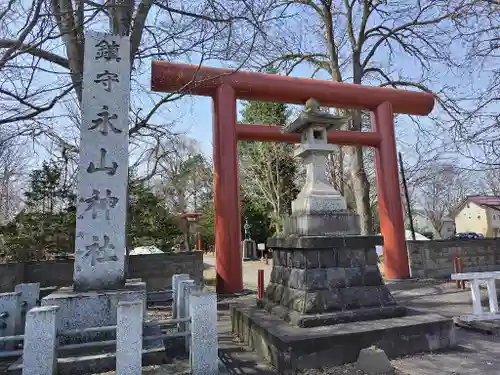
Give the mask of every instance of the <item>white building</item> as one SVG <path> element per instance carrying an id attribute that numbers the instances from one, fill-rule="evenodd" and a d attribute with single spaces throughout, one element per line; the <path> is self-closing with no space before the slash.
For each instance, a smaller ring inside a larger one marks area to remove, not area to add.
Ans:
<path id="1" fill-rule="evenodd" d="M 433 234 L 433 239 L 444 239 L 449 238 L 454 235 L 455 229 L 455 224 L 454 219 L 446 215 L 442 220 L 442 226 L 439 231 L 433 226 L 431 220 L 427 216 L 424 211 L 416 210 L 412 216 L 414 228 L 416 232 L 423 233 L 429 232 Z M 408 229 L 411 227 L 406 219 L 406 228 Z"/>

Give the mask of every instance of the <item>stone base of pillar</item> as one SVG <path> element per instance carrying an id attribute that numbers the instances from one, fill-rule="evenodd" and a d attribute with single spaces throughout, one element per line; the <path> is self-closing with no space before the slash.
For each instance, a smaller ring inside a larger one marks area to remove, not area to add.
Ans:
<path id="1" fill-rule="evenodd" d="M 257 253 L 257 249 L 255 241 L 250 239 L 246 239 L 241 242 L 242 260 L 245 261 L 257 260 L 258 258 Z"/>
<path id="2" fill-rule="evenodd" d="M 117 321 L 117 311 L 118 303 L 122 301 L 143 301 L 144 309 L 146 313 L 146 284 L 133 279 L 133 282 L 127 282 L 123 290 L 79 292 L 73 291 L 72 287 L 63 287 L 43 298 L 41 301 L 41 306 L 59 306 L 58 314 L 57 327 L 58 332 L 69 330 L 81 329 L 105 326 L 116 325 Z M 112 332 L 93 332 L 82 335 L 67 337 L 61 335 L 60 344 L 76 343 L 114 339 L 116 333 Z"/>
<path id="3" fill-rule="evenodd" d="M 359 226 L 359 217 L 355 214 L 347 210 L 330 212 L 329 211 L 309 213 L 296 213 L 284 220 L 284 235 L 307 236 L 342 236 L 359 235 L 360 231 Z"/>
<path id="4" fill-rule="evenodd" d="M 379 268 L 375 246 L 383 243 L 382 238 L 378 236 L 346 236 L 342 237 L 307 236 L 291 238 L 270 238 L 267 245 L 273 248 L 273 267 L 264 297 L 264 309 L 299 327 L 312 327 L 359 321 L 397 317 L 405 315 L 405 308 L 397 305 L 395 300 L 383 282 Z"/>
<path id="5" fill-rule="evenodd" d="M 454 323 L 452 319 L 433 314 L 427 314 L 409 309 L 404 317 L 355 322 L 306 328 L 294 326 L 256 306 L 254 301 L 247 300 L 231 304 L 231 314 L 232 330 L 244 344 L 255 350 L 260 357 L 270 362 L 280 374 L 294 374 L 301 370 L 336 366 L 357 361 L 360 350 L 373 345 L 385 351 L 389 358 L 393 358 L 423 352 L 432 352 L 456 346 Z"/>
<path id="6" fill-rule="evenodd" d="M 452 347 L 456 344 L 453 320 L 434 314 L 424 314 L 398 305 L 381 277 L 375 246 L 383 244 L 380 236 L 288 236 L 268 239 L 268 247 L 273 249 L 273 267 L 263 301 L 245 301 L 236 303 L 231 306 L 232 331 L 238 335 L 239 339 L 272 363 L 280 373 L 291 374 L 304 369 L 334 366 L 356 361 L 360 350 L 373 345 L 384 350 L 390 358 L 425 351 L 432 351 Z"/>

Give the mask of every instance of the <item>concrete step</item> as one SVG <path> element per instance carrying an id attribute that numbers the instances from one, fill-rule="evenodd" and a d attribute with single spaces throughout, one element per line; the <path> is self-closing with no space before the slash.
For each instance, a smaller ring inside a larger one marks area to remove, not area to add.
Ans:
<path id="1" fill-rule="evenodd" d="M 58 358 L 57 365 L 57 375 L 63 375 L 92 374 L 97 374 L 112 371 L 116 368 L 116 357 L 115 353 L 102 353 L 100 354 L 86 355 L 74 357 L 70 357 Z M 164 349 L 157 348 L 155 349 L 151 349 L 143 350 L 142 362 L 144 366 L 160 365 L 165 363 L 167 360 Z M 7 369 L 6 375 L 22 375 L 22 358 L 21 358 Z"/>

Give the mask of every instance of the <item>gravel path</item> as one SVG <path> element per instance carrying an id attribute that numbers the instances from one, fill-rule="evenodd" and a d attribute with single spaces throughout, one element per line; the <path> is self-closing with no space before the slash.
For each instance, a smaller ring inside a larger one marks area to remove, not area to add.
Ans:
<path id="1" fill-rule="evenodd" d="M 327 368 L 307 370 L 299 372 L 297 375 L 368 375 L 367 373 L 356 368 L 355 364 L 346 364 L 346 365 Z M 400 370 L 396 370 L 390 373 L 382 374 L 379 375 L 409 375 L 406 373 L 398 371 Z"/>

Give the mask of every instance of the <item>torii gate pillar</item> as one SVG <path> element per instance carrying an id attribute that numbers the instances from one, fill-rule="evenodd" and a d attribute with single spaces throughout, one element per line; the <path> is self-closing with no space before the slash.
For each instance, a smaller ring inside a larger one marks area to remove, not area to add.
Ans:
<path id="1" fill-rule="evenodd" d="M 272 101 L 303 105 L 309 98 L 316 98 L 322 105 L 340 108 L 352 108 L 371 111 L 372 132 L 346 131 L 331 131 L 328 138 L 330 143 L 375 147 L 375 163 L 381 230 L 384 241 L 384 272 L 387 279 L 409 279 L 409 270 L 398 171 L 394 126 L 394 112 L 416 115 L 427 115 L 433 110 L 434 98 L 432 94 L 420 92 L 382 88 L 247 72 L 155 61 L 152 65 L 152 90 L 160 92 L 171 92 L 178 91 L 188 94 L 212 97 L 214 105 L 213 117 L 215 234 L 217 285 L 218 293 L 235 293 L 243 290 L 242 265 L 240 252 L 241 230 L 239 207 L 240 202 L 237 161 L 237 140 L 300 142 L 299 135 L 282 134 L 278 126 L 236 124 L 236 99 Z"/>

